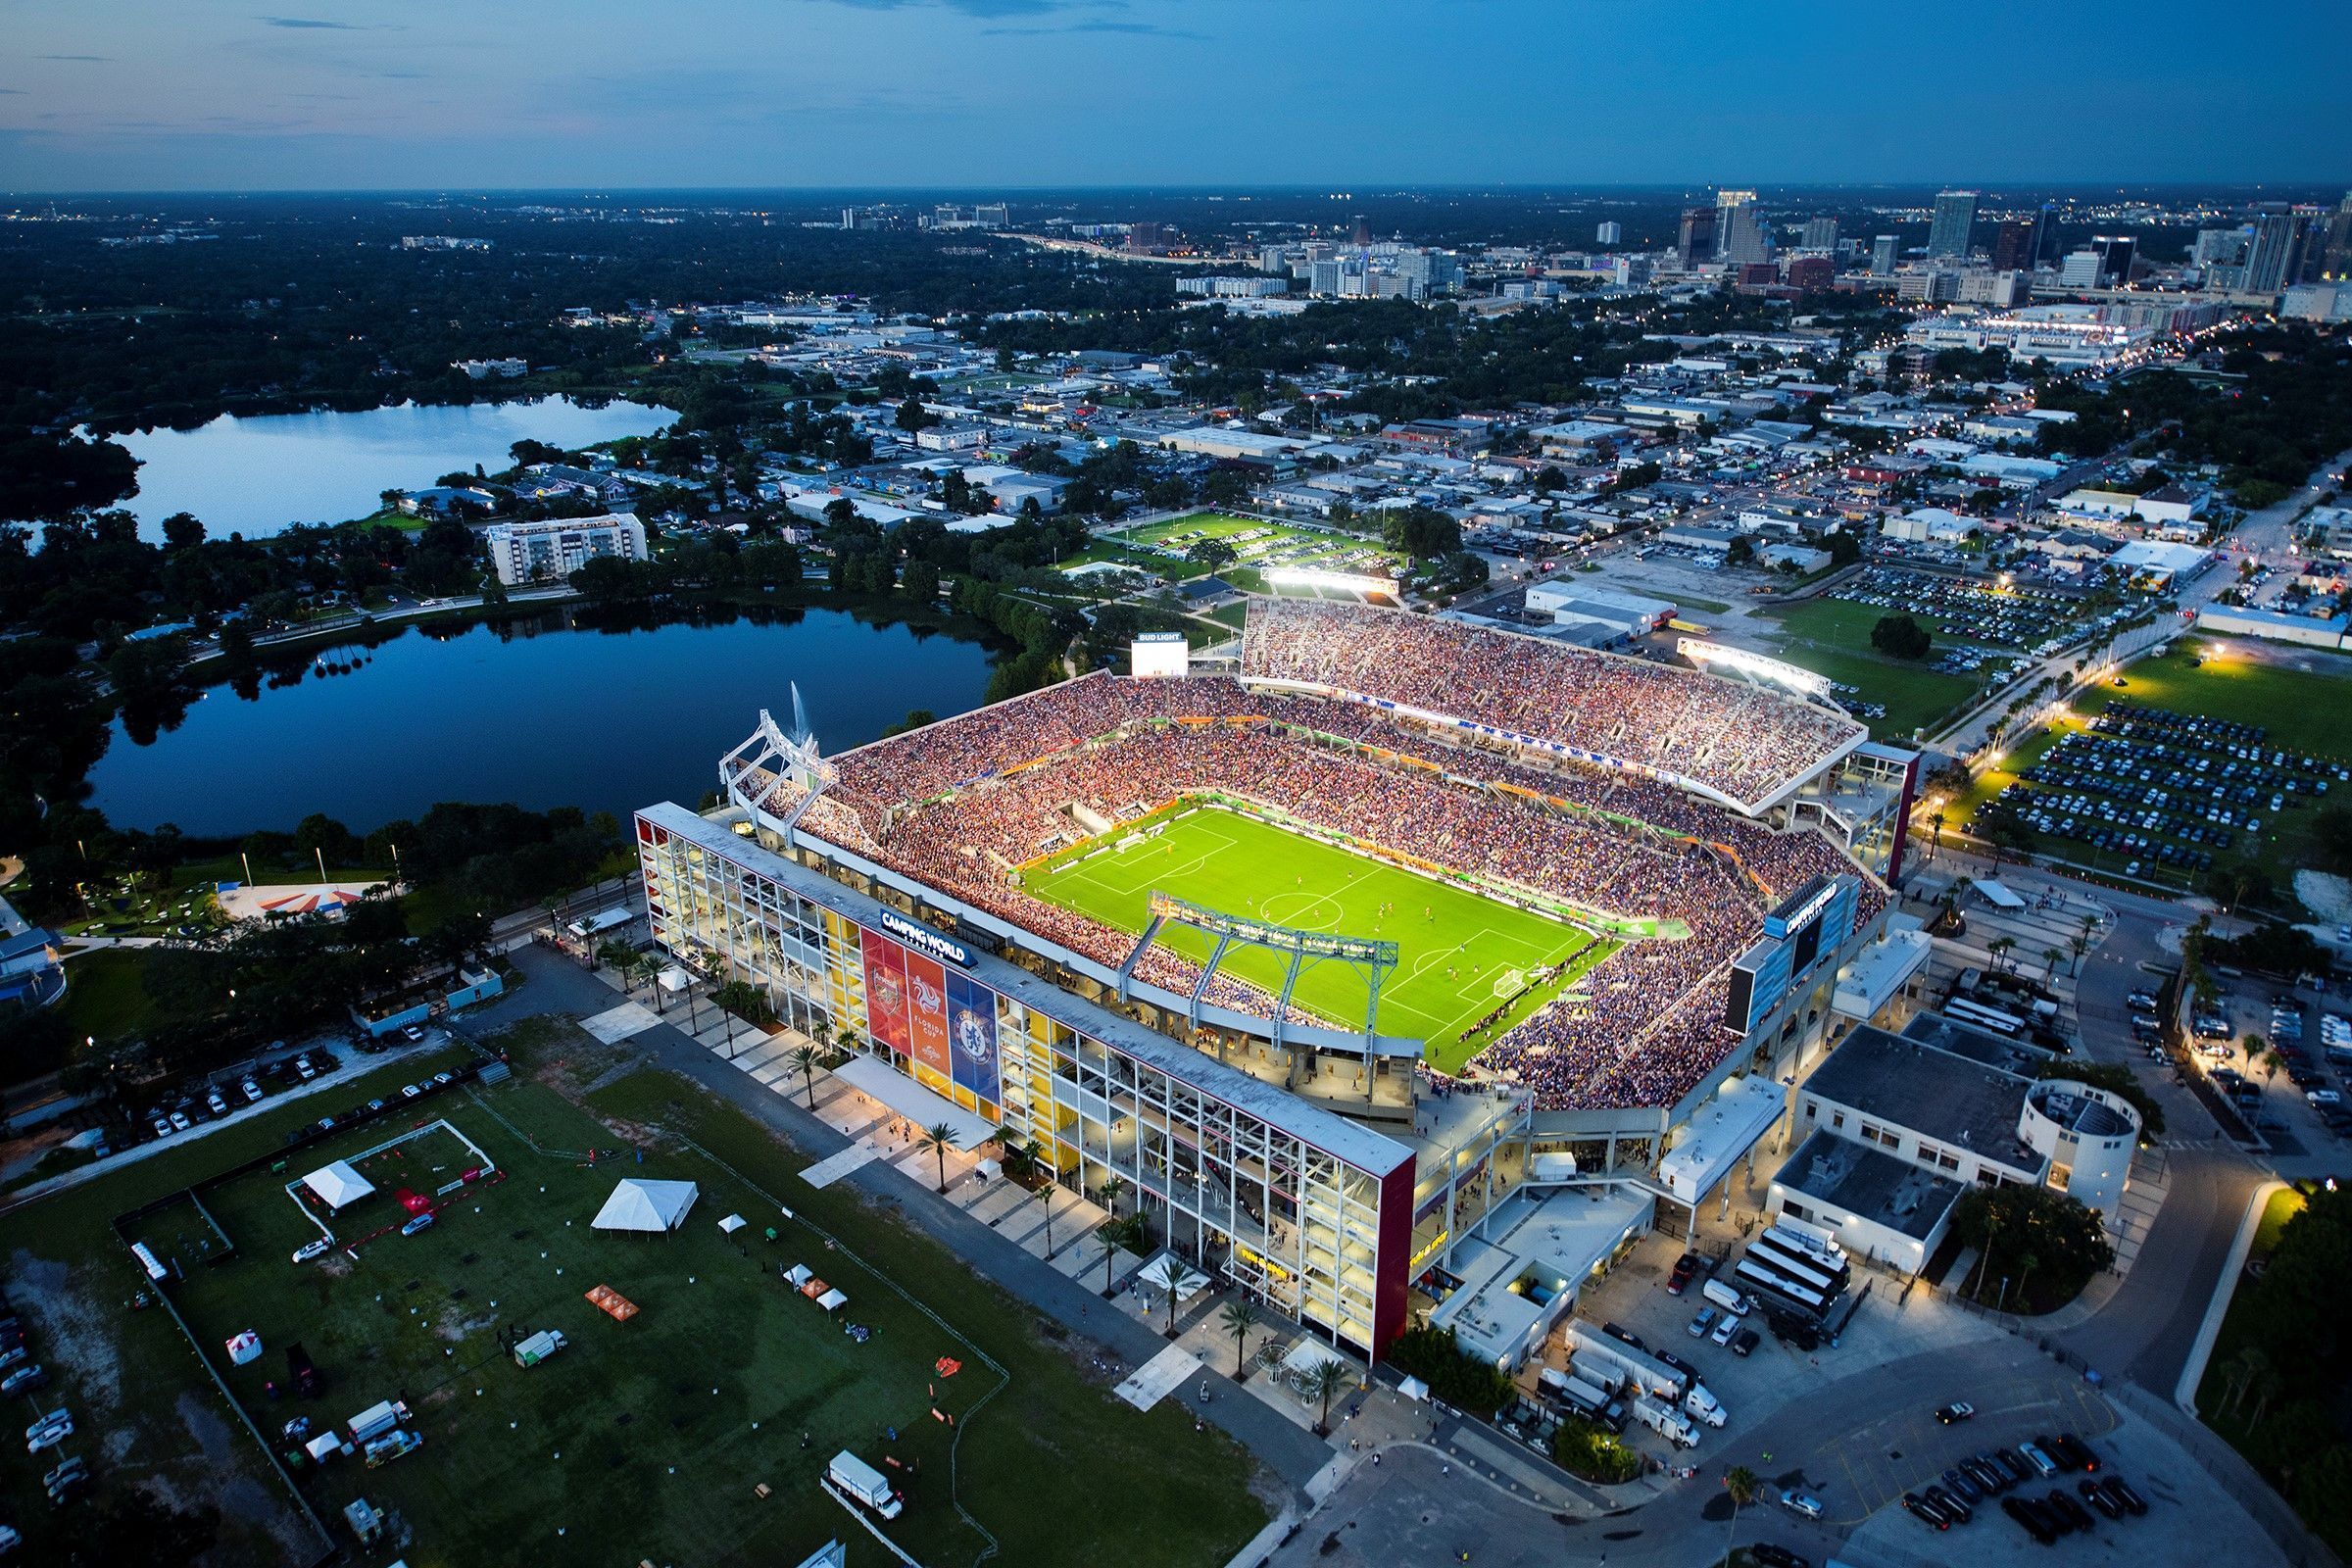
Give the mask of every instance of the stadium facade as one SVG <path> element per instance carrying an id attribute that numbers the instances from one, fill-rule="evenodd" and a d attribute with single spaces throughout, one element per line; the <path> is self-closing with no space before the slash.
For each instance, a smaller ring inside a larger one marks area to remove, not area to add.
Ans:
<path id="1" fill-rule="evenodd" d="M 1144 680 L 1095 675 L 826 759 L 798 720 L 789 733 L 769 718 L 720 764 L 723 804 L 705 815 L 668 804 L 640 811 L 635 830 L 656 942 L 677 956 L 761 988 L 783 1024 L 888 1067 L 862 1075 L 895 1109 L 928 1125 L 948 1108 L 1040 1156 L 1066 1186 L 1091 1192 L 1114 1174 L 1147 1205 L 1160 1241 L 1336 1341 L 1375 1354 L 1405 1323 L 1410 1282 L 1443 1274 L 1479 1220 L 1520 1188 L 1561 1178 L 1650 1183 L 1660 1228 L 1681 1229 L 1770 1125 L 1747 1115 L 1736 1148 L 1694 1116 L 1728 1080 L 1776 1070 L 1829 1039 L 1841 969 L 1882 934 L 1889 902 L 1880 866 L 1856 858 L 1851 822 L 1883 820 L 1913 785 L 1916 758 L 1871 745 L 1842 712 L 1695 671 L 1372 609 L 1254 602 L 1237 674 Z M 1668 935 L 1633 942 L 1485 1042 L 1458 1077 L 1430 1070 L 1419 1039 L 1381 1033 L 1378 1016 L 1321 1017 L 1226 971 L 1228 948 L 1280 935 L 1194 910 L 1219 940 L 1205 962 L 1180 958 L 1154 933 L 1114 932 L 1027 894 L 1023 868 L 1120 832 L 1193 791 L 1207 791 L 1368 857 L 1493 897 Z M 1677 1179 L 1656 1175 L 1672 1146 Z"/>

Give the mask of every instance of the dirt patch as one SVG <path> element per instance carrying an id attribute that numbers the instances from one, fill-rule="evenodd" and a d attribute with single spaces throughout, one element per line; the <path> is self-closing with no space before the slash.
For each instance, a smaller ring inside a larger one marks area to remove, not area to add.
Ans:
<path id="1" fill-rule="evenodd" d="M 11 1275 L 17 1287 L 11 1298 L 32 1320 L 46 1360 L 70 1368 L 81 1390 L 103 1409 L 112 1410 L 121 1406 L 121 1365 L 108 1325 L 119 1306 L 101 1303 L 74 1287 L 73 1272 L 64 1263 L 38 1258 L 20 1249 L 11 1258 Z"/>
<path id="2" fill-rule="evenodd" d="M 2352 916 L 2352 882 L 2342 877 L 2310 869 L 2299 869 L 2294 873 L 2293 884 L 2298 901 L 2312 913 L 2325 921 L 2343 922 Z"/>

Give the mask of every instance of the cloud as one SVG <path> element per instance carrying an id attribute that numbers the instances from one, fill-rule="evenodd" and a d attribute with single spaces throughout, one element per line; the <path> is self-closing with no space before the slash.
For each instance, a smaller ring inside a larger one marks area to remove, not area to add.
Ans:
<path id="1" fill-rule="evenodd" d="M 893 11 L 936 7 L 955 11 L 970 17 L 989 19 L 1006 17 L 1046 15 L 1062 8 L 1065 0 L 830 0 L 831 3 L 867 11 Z"/>
<path id="2" fill-rule="evenodd" d="M 1060 25 L 991 26 L 982 30 L 985 36 L 1036 36 L 1083 33 L 1140 35 L 1184 39 L 1203 39 L 1206 35 L 1193 31 L 1163 27 L 1152 24 L 1095 20 L 1076 22 Z"/>
<path id="3" fill-rule="evenodd" d="M 25 90 L 9 87 L 0 87 L 0 95 L 24 95 Z"/>
<path id="4" fill-rule="evenodd" d="M 267 16 L 255 19 L 269 26 L 287 29 L 363 31 L 368 30 L 389 30 L 388 25 L 366 25 L 327 20 Z"/>
<path id="5" fill-rule="evenodd" d="M 100 63 L 111 62 L 114 57 L 109 57 L 85 54 L 47 54 L 39 58 L 52 61 Z"/>

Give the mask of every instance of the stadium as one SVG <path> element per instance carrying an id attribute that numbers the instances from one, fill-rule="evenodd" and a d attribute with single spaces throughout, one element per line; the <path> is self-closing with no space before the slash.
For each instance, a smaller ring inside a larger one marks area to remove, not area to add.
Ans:
<path id="1" fill-rule="evenodd" d="M 1838 1004 L 1837 974 L 1883 928 L 1917 757 L 1877 745 L 1842 711 L 1769 685 L 1410 612 L 1315 600 L 1254 600 L 1238 646 L 1188 660 L 1139 645 L 1135 676 L 1092 675 L 826 758 L 799 722 L 789 734 L 769 718 L 720 764 L 724 805 L 705 818 L 670 805 L 640 812 L 638 835 L 657 940 L 679 956 L 764 987 L 786 1026 L 865 1054 L 859 1086 L 927 1125 L 953 1111 L 970 1141 L 1030 1142 L 1076 1186 L 1114 1172 L 1166 1208 L 1170 1241 L 1345 1342 L 1376 1348 L 1402 1323 L 1404 1279 L 1550 1154 L 1587 1171 L 1653 1170 L 1723 1084 L 1819 1045 Z M 1296 1140 L 1298 1165 L 1237 1146 L 1267 1137 Z M 1705 1195 L 1686 1179 L 1660 1188 L 1687 1210 Z"/>

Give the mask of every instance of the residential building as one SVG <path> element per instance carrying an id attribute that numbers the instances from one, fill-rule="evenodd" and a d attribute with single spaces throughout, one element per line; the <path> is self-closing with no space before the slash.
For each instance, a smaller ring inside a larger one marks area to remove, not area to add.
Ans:
<path id="1" fill-rule="evenodd" d="M 1605 220 L 1597 225 L 1595 233 L 1595 243 L 1604 247 L 1615 247 L 1623 242 L 1623 227 L 1620 222 L 1613 220 Z"/>
<path id="2" fill-rule="evenodd" d="M 561 580 L 595 559 L 611 557 L 628 561 L 647 560 L 645 528 L 633 514 L 620 513 L 581 518 L 498 522 L 484 529 L 484 538 L 500 581 L 509 586 L 544 580 Z"/>
<path id="3" fill-rule="evenodd" d="M 2292 210 L 2265 213 L 2257 221 L 2247 253 L 2240 287 L 2249 293 L 2277 293 L 2291 282 L 2300 281 L 2299 274 L 2308 226 L 2305 216 Z"/>
<path id="4" fill-rule="evenodd" d="M 1816 217 L 1807 220 L 1802 229 L 1801 244 L 1804 249 L 1812 251 L 1835 252 L 1838 241 L 1838 220 L 1834 217 Z"/>
<path id="5" fill-rule="evenodd" d="M 1978 192 L 1971 190 L 1946 190 L 1938 193 L 1935 200 L 1928 245 L 1928 255 L 1931 260 L 1949 258 L 1960 259 L 1968 256 L 1978 201 Z"/>

